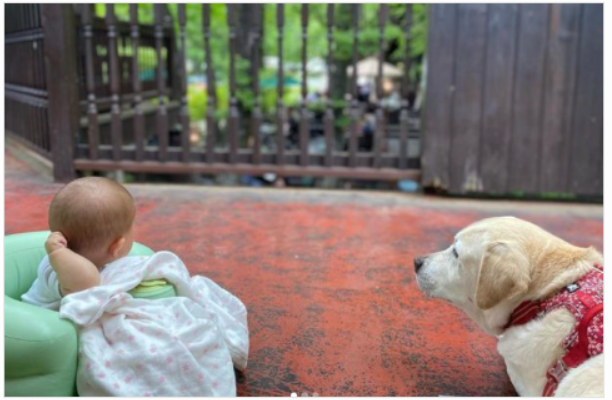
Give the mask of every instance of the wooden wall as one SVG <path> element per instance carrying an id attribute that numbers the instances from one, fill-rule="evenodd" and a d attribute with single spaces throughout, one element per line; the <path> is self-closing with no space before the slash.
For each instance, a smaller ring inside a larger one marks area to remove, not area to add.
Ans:
<path id="1" fill-rule="evenodd" d="M 475 193 L 506 194 L 521 192 L 527 194 L 561 193 L 591 197 L 603 196 L 603 4 L 437 4 L 431 5 L 428 47 L 428 68 L 422 162 L 424 186 L 434 187 L 455 194 Z"/>

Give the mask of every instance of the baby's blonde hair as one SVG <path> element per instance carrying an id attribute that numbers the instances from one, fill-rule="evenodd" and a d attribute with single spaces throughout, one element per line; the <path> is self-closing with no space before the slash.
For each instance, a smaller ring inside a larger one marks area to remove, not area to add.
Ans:
<path id="1" fill-rule="evenodd" d="M 49 225 L 51 232 L 60 231 L 66 238 L 70 249 L 77 252 L 110 245 L 115 240 L 128 233 L 133 223 L 135 215 L 135 206 L 131 194 L 121 185 L 111 179 L 100 177 L 86 177 L 72 181 L 61 189 L 55 196 L 51 203 L 49 213 Z"/>

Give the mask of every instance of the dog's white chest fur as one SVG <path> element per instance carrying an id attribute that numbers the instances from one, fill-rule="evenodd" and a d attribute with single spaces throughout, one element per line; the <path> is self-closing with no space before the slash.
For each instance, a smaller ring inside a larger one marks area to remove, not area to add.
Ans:
<path id="1" fill-rule="evenodd" d="M 574 316 L 568 311 L 564 309 L 559 309 L 548 314 L 541 320 L 535 320 L 523 325 L 508 329 L 498 342 L 498 350 L 500 354 L 504 358 L 509 376 L 519 395 L 524 396 L 542 396 L 543 390 L 546 383 L 546 372 L 556 360 L 564 355 L 562 344 L 564 339 L 568 336 L 575 322 Z"/>

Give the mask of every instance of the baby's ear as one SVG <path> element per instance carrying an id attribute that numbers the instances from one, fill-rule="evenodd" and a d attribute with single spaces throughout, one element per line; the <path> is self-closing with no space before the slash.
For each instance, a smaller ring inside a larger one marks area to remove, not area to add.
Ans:
<path id="1" fill-rule="evenodd" d="M 126 242 L 126 240 L 124 237 L 120 237 L 116 239 L 110 244 L 110 245 L 108 249 L 109 254 L 114 258 L 118 257 L 119 254 Z"/>

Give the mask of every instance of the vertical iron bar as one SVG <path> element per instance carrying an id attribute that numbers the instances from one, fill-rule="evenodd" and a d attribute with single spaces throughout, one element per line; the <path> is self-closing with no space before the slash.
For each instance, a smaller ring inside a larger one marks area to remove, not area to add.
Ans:
<path id="1" fill-rule="evenodd" d="M 157 125 L 158 144 L 159 156 L 160 161 L 167 161 L 168 135 L 168 125 L 166 99 L 165 98 L 166 94 L 164 74 L 164 64 L 162 56 L 162 52 L 164 32 L 164 4 L 154 4 L 155 22 L 155 41 L 157 64 L 157 88 L 158 96 Z"/>
<path id="2" fill-rule="evenodd" d="M 181 133 L 182 151 L 182 158 L 183 162 L 190 162 L 190 145 L 189 140 L 190 132 L 189 113 L 187 103 L 187 82 L 186 59 L 186 37 L 185 33 L 186 17 L 186 4 L 178 4 L 178 10 L 180 29 L 181 53 L 181 58 L 180 62 L 181 66 L 181 74 L 182 76 L 181 81 L 182 85 L 181 108 L 181 121 L 182 129 Z"/>
<path id="3" fill-rule="evenodd" d="M 283 46 L 284 24 L 284 4 L 277 4 L 277 19 L 278 41 L 278 60 L 279 58 L 277 85 L 277 156 L 277 165 L 284 165 L 284 150 L 285 142 L 284 138 L 285 128 L 285 113 L 283 97 L 284 93 L 283 60 Z"/>
<path id="4" fill-rule="evenodd" d="M 405 49 L 404 68 L 402 80 L 402 94 L 400 120 L 400 150 L 399 169 L 406 169 L 408 164 L 408 146 L 409 122 L 409 105 L 408 98 L 410 90 L 410 79 L 409 74 L 410 70 L 411 58 L 410 49 L 412 17 L 412 4 L 407 4 L 406 6 L 404 35 L 405 41 Z"/>
<path id="5" fill-rule="evenodd" d="M 88 106 L 88 131 L 89 153 L 89 158 L 95 161 L 98 157 L 99 138 L 98 115 L 96 103 L 93 63 L 93 49 L 92 36 L 93 38 L 91 4 L 83 4 L 81 7 L 81 13 L 83 28 L 83 34 L 85 41 L 86 78 Z"/>
<path id="6" fill-rule="evenodd" d="M 309 130 L 309 111 L 307 107 L 308 86 L 307 83 L 307 46 L 308 24 L 308 3 L 302 4 L 301 13 L 302 43 L 302 52 L 301 56 L 302 60 L 302 83 L 301 91 L 302 99 L 301 104 L 300 127 L 300 164 L 303 166 L 307 166 L 309 162 L 308 151 L 310 133 Z"/>
<path id="7" fill-rule="evenodd" d="M 255 25 L 253 45 L 252 72 L 252 80 L 254 101 L 251 119 L 251 132 L 253 139 L 253 164 L 261 164 L 261 142 L 260 134 L 261 116 L 259 92 L 259 75 L 260 49 L 262 33 L 261 31 L 262 27 L 260 22 L 263 16 L 263 4 L 253 5 L 255 14 L 254 17 Z"/>
<path id="8" fill-rule="evenodd" d="M 117 41 L 116 18 L 114 8 L 114 4 L 106 4 L 106 22 L 108 30 L 109 65 L 111 97 L 112 104 L 111 109 L 111 135 L 113 159 L 117 161 L 121 159 L 122 137 L 121 112 L 119 94 L 120 96 L 120 87 L 119 64 L 117 49 Z"/>
<path id="9" fill-rule="evenodd" d="M 230 98 L 228 124 L 229 156 L 229 162 L 232 164 L 236 163 L 238 148 L 238 112 L 236 94 L 235 69 L 236 35 L 235 29 L 236 23 L 236 11 L 233 4 L 227 4 L 227 20 L 229 31 L 229 41 L 230 63 L 229 68 Z"/>
<path id="10" fill-rule="evenodd" d="M 377 99 L 376 104 L 376 134 L 374 140 L 374 167 L 376 168 L 380 167 L 381 157 L 381 153 L 384 153 L 385 141 L 385 125 L 384 111 L 381 102 L 383 95 L 383 76 L 384 48 L 385 40 L 384 35 L 385 23 L 387 18 L 388 6 L 382 3 L 379 8 L 379 21 L 378 25 L 379 31 L 379 48 L 378 67 L 376 83 L 376 95 Z"/>
<path id="11" fill-rule="evenodd" d="M 333 64 L 333 56 L 334 44 L 333 32 L 334 10 L 334 4 L 328 4 L 327 11 L 327 24 L 328 32 L 327 36 L 328 42 L 328 54 L 327 59 L 328 73 L 327 96 L 327 104 L 325 116 L 325 138 L 326 144 L 325 165 L 331 168 L 333 160 L 334 140 L 334 119 L 333 100 L 331 97 L 332 80 L 333 72 L 331 69 Z"/>
<path id="12" fill-rule="evenodd" d="M 206 150 L 206 161 L 209 163 L 213 163 L 215 154 L 214 154 L 216 138 L 216 129 L 214 115 L 215 102 L 214 79 L 214 74 L 212 62 L 212 56 L 210 42 L 211 35 L 210 26 L 210 4 L 202 4 L 203 18 L 203 28 L 205 52 L 207 91 L 206 122 L 207 124 Z"/>
<path id="13" fill-rule="evenodd" d="M 359 124 L 359 105 L 357 99 L 357 69 L 358 47 L 359 25 L 359 18 L 360 4 L 354 4 L 352 8 L 353 30 L 353 41 L 352 64 L 352 73 L 349 98 L 350 102 L 350 128 L 349 151 L 349 166 L 354 167 L 356 166 L 357 143 Z"/>
<path id="14" fill-rule="evenodd" d="M 140 37 L 138 15 L 138 4 L 130 4 L 131 33 L 132 39 L 132 78 L 134 97 L 134 110 L 135 108 L 134 124 L 136 155 L 136 161 L 140 161 L 144 160 L 144 147 L 145 143 L 144 130 L 144 119 L 142 111 L 142 104 L 139 59 L 139 45 Z"/>

